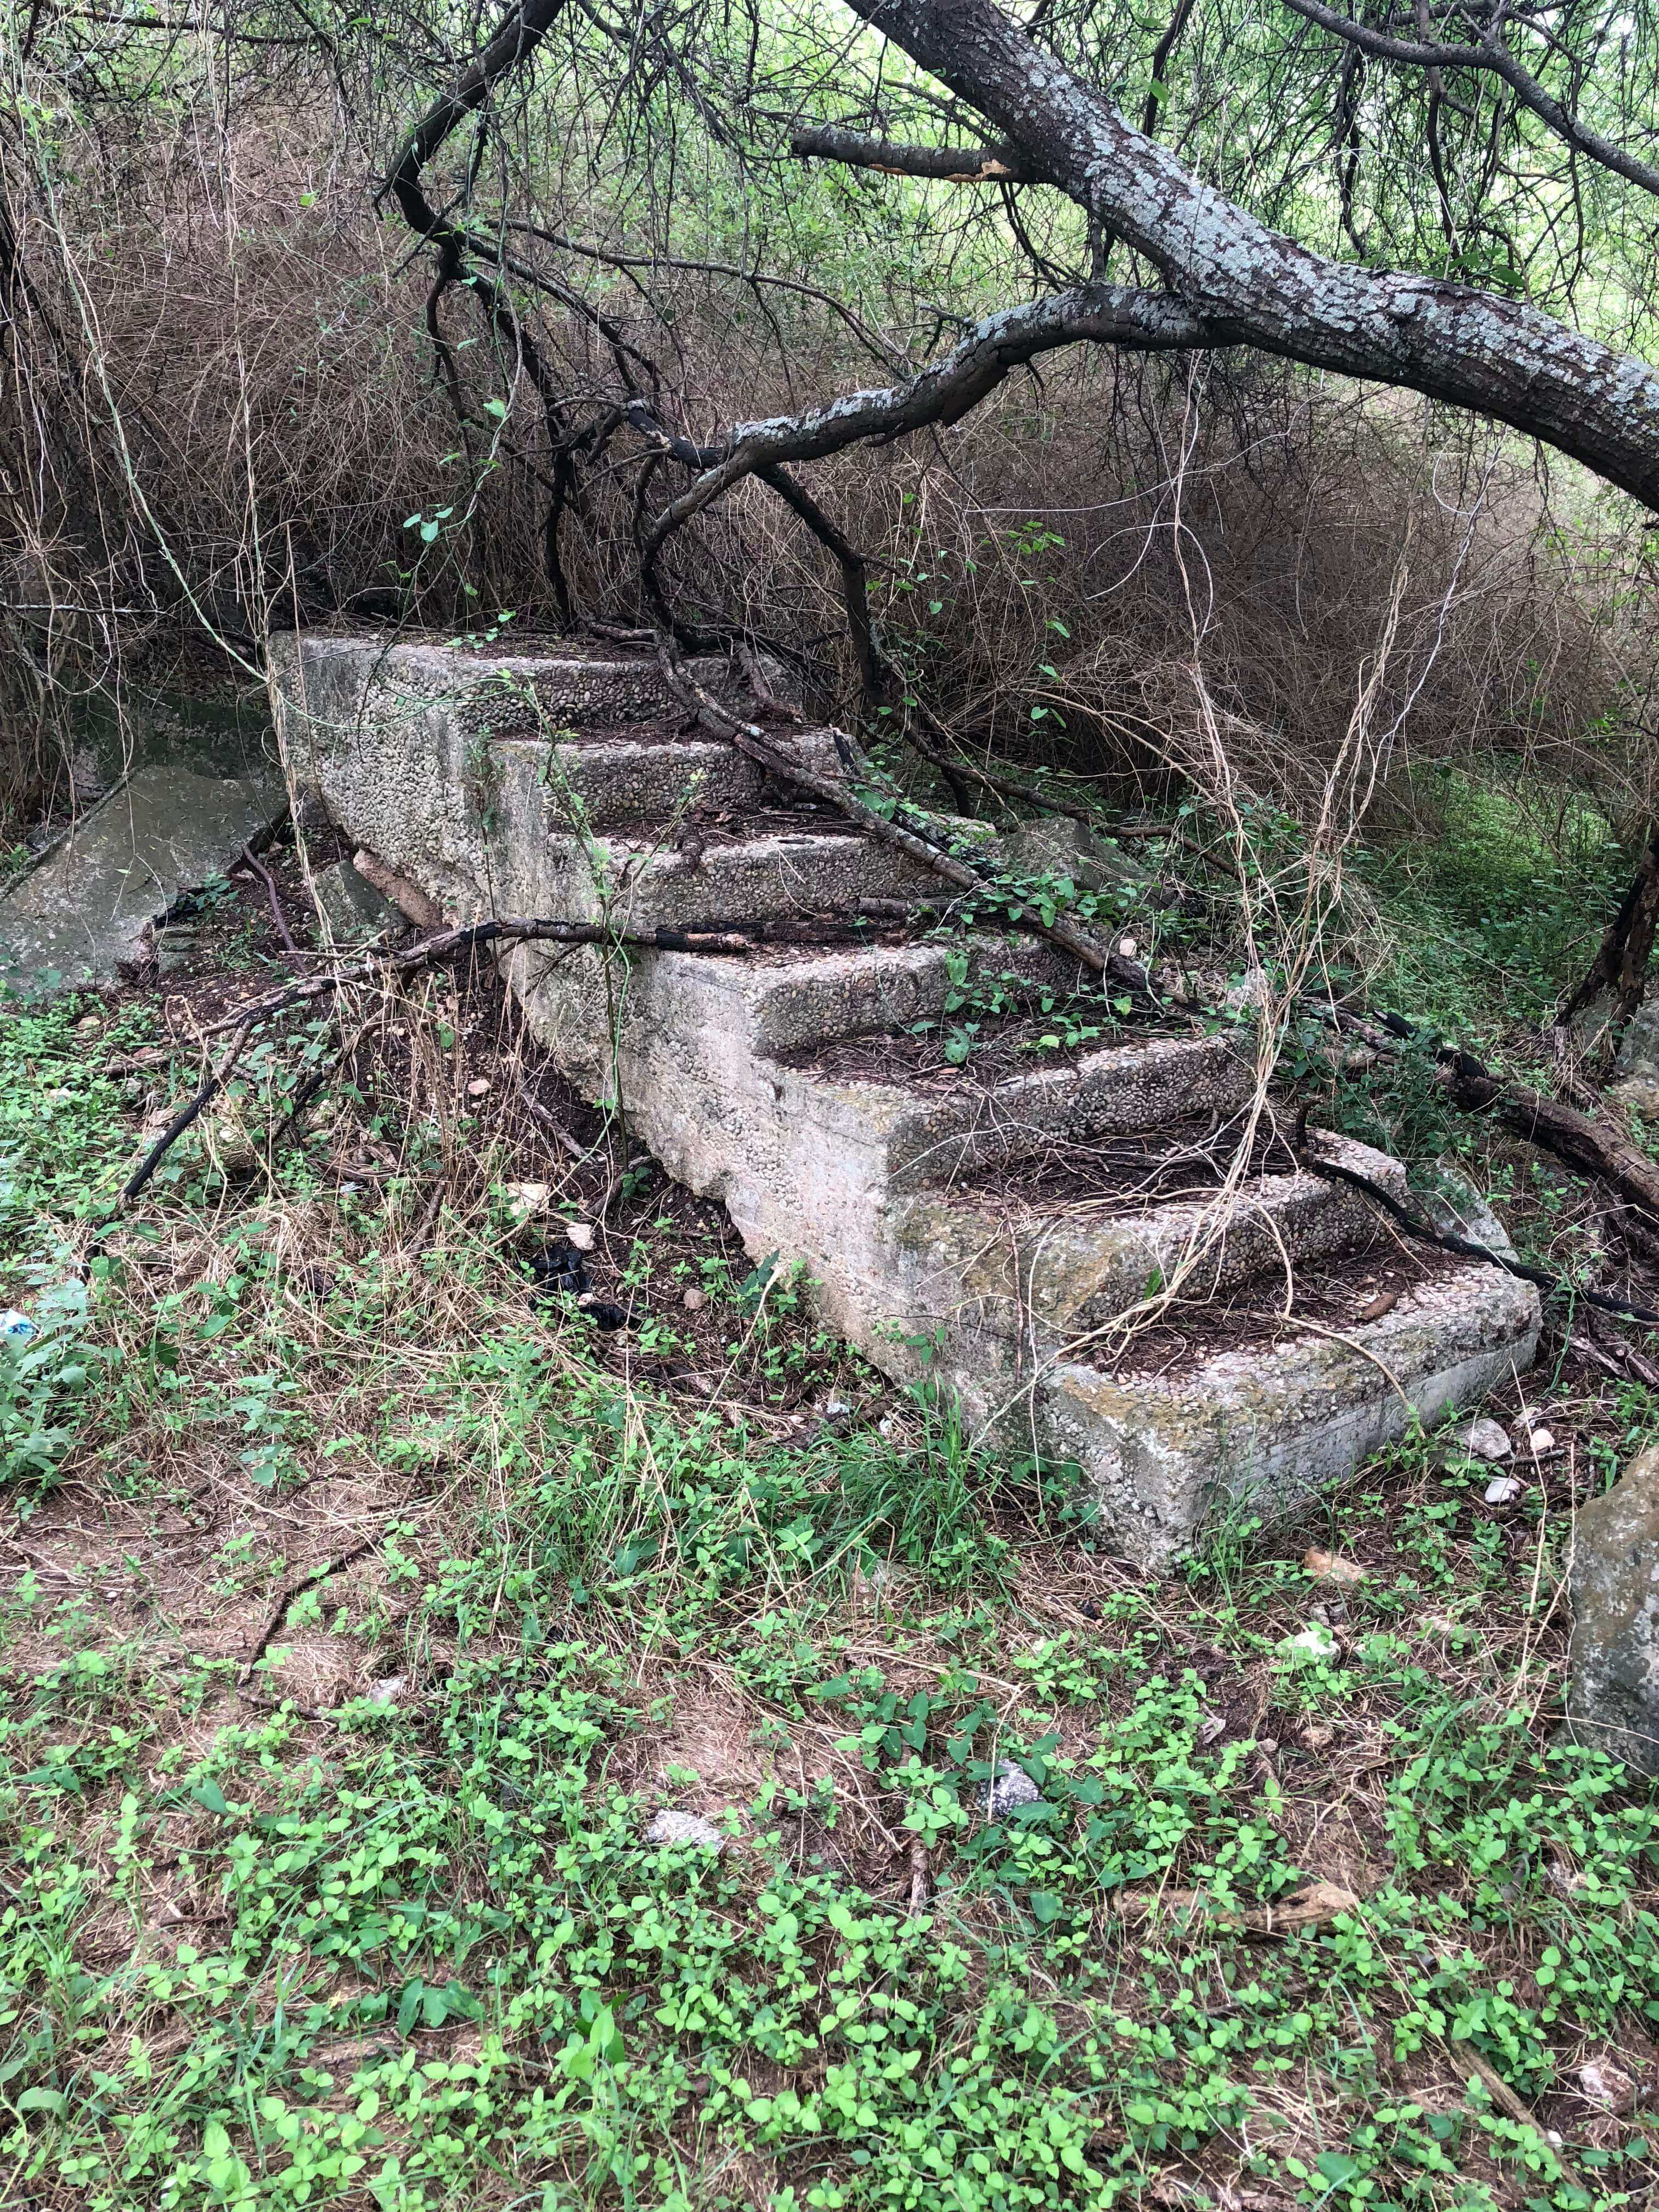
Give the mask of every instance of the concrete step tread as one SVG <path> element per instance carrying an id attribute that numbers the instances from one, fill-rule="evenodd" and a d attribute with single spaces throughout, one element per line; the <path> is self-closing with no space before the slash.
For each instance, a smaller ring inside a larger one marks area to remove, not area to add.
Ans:
<path id="1" fill-rule="evenodd" d="M 1291 1164 L 1282 1170 L 1248 1176 L 1232 1191 L 1218 1187 L 1194 1196 L 1060 1206 L 1028 1204 L 1016 1178 L 1000 1191 L 928 1190 L 894 1201 L 890 1218 L 895 1243 L 907 1259 L 915 1291 L 932 1311 L 974 1311 L 974 1327 L 1004 1334 L 1036 1332 L 1047 1343 L 1106 1327 L 1173 1288 L 1188 1300 L 1212 1301 L 1255 1285 L 1279 1307 L 1305 1272 L 1397 1248 L 1377 1212 L 1362 1195 Z M 1344 1140 L 1330 1153 L 1396 1195 L 1403 1194 L 1404 1171 L 1386 1156 Z"/>

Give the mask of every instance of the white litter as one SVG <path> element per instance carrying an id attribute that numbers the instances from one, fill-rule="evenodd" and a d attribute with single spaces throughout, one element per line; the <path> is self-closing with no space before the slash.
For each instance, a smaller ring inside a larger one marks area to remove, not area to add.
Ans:
<path id="1" fill-rule="evenodd" d="M 720 1853 L 728 1839 L 713 1823 L 697 1814 L 665 1808 L 654 1815 L 643 1833 L 647 1844 L 659 1847 L 687 1845 Z"/>

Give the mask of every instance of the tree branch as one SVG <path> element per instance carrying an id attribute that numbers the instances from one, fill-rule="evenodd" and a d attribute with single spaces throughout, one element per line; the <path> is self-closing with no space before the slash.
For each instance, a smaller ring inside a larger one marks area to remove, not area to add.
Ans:
<path id="1" fill-rule="evenodd" d="M 1509 424 L 1568 453 L 1659 512 L 1659 373 L 1517 300 L 1431 276 L 1339 263 L 1273 229 L 1194 173 L 1174 150 L 1136 130 L 1108 98 L 1082 81 L 989 0 L 848 0 L 852 8 L 1007 136 L 1037 179 L 1054 184 L 1153 264 L 1190 317 L 1237 342 L 1336 373 L 1407 387 Z"/>
<path id="2" fill-rule="evenodd" d="M 1322 0 L 1284 0 L 1293 12 L 1370 56 L 1435 70 L 1465 69 L 1490 71 L 1508 85 L 1521 101 L 1568 146 L 1645 190 L 1659 195 L 1659 171 L 1583 123 L 1562 106 L 1502 42 L 1502 18 L 1479 46 L 1440 46 L 1399 39 L 1355 21 L 1322 4 Z"/>
<path id="3" fill-rule="evenodd" d="M 1022 183 L 1034 180 L 1026 164 L 1012 149 L 1005 147 L 972 148 L 932 147 L 888 142 L 831 125 L 798 128 L 791 136 L 791 151 L 799 158 L 821 158 L 890 173 L 954 183 Z"/>
<path id="4" fill-rule="evenodd" d="M 669 536 L 740 478 L 795 461 L 818 459 L 867 439 L 890 439 L 932 424 L 947 425 L 959 420 L 1016 368 L 1056 348 L 1091 339 L 1140 350 L 1190 349 L 1230 342 L 1230 335 L 1162 294 L 1107 285 L 1088 285 L 994 314 L 974 327 L 945 358 L 897 386 L 856 392 L 801 414 L 735 425 L 720 445 L 696 449 L 704 458 L 704 473 L 659 513 L 645 543 L 646 558 L 653 559 Z"/>

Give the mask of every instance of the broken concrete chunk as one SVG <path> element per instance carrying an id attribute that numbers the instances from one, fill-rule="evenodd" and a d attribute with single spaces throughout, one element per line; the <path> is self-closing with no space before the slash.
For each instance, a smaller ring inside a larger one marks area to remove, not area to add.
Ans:
<path id="1" fill-rule="evenodd" d="M 1152 881 L 1150 872 L 1081 822 L 1058 816 L 1026 824 L 1000 841 L 1006 866 L 1017 876 L 1036 877 L 1056 875 L 1069 878 L 1082 890 L 1096 893 L 1107 889 L 1143 890 Z"/>
<path id="2" fill-rule="evenodd" d="M 351 864 L 356 872 L 395 908 L 403 917 L 422 929 L 430 930 L 442 927 L 444 918 L 441 908 L 415 884 L 396 872 L 375 854 L 365 848 L 355 852 Z"/>
<path id="3" fill-rule="evenodd" d="M 1595 1746 L 1643 1774 L 1659 1777 L 1659 1447 L 1651 1447 L 1632 1462 L 1613 1487 L 1579 1511 L 1569 1574 L 1572 1623 L 1566 1705 L 1569 1732 L 1580 1742 Z"/>
<path id="4" fill-rule="evenodd" d="M 1412 1196 L 1431 1224 L 1443 1235 L 1452 1235 L 1480 1245 L 1504 1258 L 1515 1257 L 1514 1245 L 1498 1215 L 1455 1162 L 1448 1156 L 1435 1162 L 1432 1183 L 1425 1189 L 1413 1191 Z"/>
<path id="5" fill-rule="evenodd" d="M 981 1808 L 988 1818 L 999 1819 L 1019 1807 L 1043 1802 L 1042 1794 L 1035 1782 L 1023 1768 L 1009 1764 L 999 1765 L 994 1778 L 981 1783 L 978 1792 Z"/>
<path id="6" fill-rule="evenodd" d="M 657 1847 L 685 1846 L 706 1850 L 719 1855 L 729 1838 L 710 1821 L 697 1814 L 671 1809 L 662 1809 L 654 1815 L 643 1833 L 646 1843 Z"/>
<path id="7" fill-rule="evenodd" d="M 334 941 L 344 945 L 367 944 L 385 934 L 403 930 L 406 921 L 399 910 L 361 872 L 350 860 L 343 860 L 319 872 L 313 879 L 317 907 Z"/>
<path id="8" fill-rule="evenodd" d="M 89 811 L 0 902 L 0 979 L 26 994 L 116 980 L 123 965 L 144 966 L 154 953 L 154 928 L 185 894 L 228 872 L 246 844 L 263 842 L 288 812 L 287 790 L 276 773 L 219 776 L 160 763 L 143 769 Z"/>
<path id="9" fill-rule="evenodd" d="M 1509 1435 L 1500 1424 L 1488 1417 L 1480 1417 L 1449 1432 L 1443 1440 L 1448 1451 L 1491 1462 L 1499 1461 L 1510 1455 L 1513 1448 Z"/>

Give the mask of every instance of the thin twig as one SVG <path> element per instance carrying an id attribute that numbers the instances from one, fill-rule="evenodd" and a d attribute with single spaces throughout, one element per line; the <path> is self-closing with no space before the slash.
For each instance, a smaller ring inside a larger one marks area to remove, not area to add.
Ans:
<path id="1" fill-rule="evenodd" d="M 210 1071 L 190 1101 L 171 1119 L 130 1177 L 121 1191 L 121 1204 L 130 1204 L 143 1189 L 173 1144 L 186 1131 L 223 1087 L 241 1054 L 259 1018 L 256 1012 L 238 1018 L 235 1034 L 218 1067 Z"/>
<path id="2" fill-rule="evenodd" d="M 264 886 L 277 933 L 285 949 L 289 954 L 297 956 L 300 950 L 293 936 L 283 910 L 275 878 L 254 854 L 250 845 L 245 843 L 241 852 L 241 860 L 258 878 Z"/>

